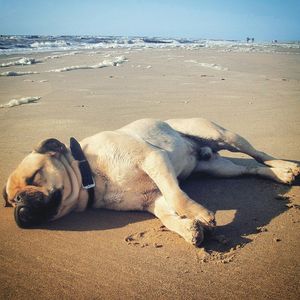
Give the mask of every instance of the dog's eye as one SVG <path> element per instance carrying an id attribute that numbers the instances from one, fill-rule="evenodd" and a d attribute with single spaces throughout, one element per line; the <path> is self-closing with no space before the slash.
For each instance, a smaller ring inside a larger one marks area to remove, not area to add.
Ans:
<path id="1" fill-rule="evenodd" d="M 38 175 L 40 170 L 37 170 L 31 177 L 26 179 L 26 184 L 29 185 L 34 185 L 35 180 L 37 176 Z"/>

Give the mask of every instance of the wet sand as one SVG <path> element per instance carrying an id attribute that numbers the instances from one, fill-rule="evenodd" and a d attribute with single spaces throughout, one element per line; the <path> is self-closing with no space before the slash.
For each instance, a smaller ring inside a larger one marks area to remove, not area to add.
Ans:
<path id="1" fill-rule="evenodd" d="M 217 228 L 214 236 L 206 240 L 201 248 L 194 248 L 177 235 L 162 228 L 159 220 L 145 212 L 122 212 L 95 210 L 70 214 L 62 219 L 33 230 L 19 229 L 15 223 L 12 208 L 0 208 L 0 298 L 5 299 L 75 299 L 234 299 L 295 299 L 299 297 L 300 188 L 297 184 L 291 187 L 258 178 L 219 179 L 195 176 L 182 183 L 182 188 L 194 199 L 216 212 Z M 206 49 L 195 50 L 163 49 L 131 50 L 109 49 L 93 53 L 88 51 L 52 59 L 44 59 L 49 53 L 24 55 L 41 61 L 32 65 L 0 68 L 0 72 L 13 71 L 38 73 L 22 76 L 0 77 L 0 104 L 24 97 L 42 97 L 35 103 L 0 109 L 0 182 L 3 187 L 8 176 L 26 154 L 42 139 L 55 137 L 68 144 L 71 136 L 81 139 L 103 130 L 113 130 L 137 119 L 146 117 L 164 119 L 202 116 L 246 137 L 255 147 L 280 158 L 300 161 L 300 55 L 280 53 L 227 53 Z M 123 55 L 129 60 L 119 65 L 95 69 L 83 69 L 64 72 L 44 72 L 59 68 L 82 65 L 93 65 Z M 224 152 L 223 154 L 242 164 L 255 164 L 247 155 Z M 7 57 L 0 57 L 0 63 L 17 60 L 20 54 Z"/>

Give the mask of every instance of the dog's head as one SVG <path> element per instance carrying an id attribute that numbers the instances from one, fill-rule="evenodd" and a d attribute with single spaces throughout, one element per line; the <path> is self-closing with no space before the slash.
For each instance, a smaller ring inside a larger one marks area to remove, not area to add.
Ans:
<path id="1" fill-rule="evenodd" d="M 41 224 L 46 221 L 57 218 L 65 214 L 74 203 L 79 192 L 80 186 L 78 175 L 74 171 L 74 167 L 72 165 L 70 152 L 63 143 L 55 139 L 47 139 L 39 144 L 19 165 L 13 173 L 9 177 L 3 193 L 6 206 L 14 206 L 15 220 L 20 227 L 26 228 Z"/>

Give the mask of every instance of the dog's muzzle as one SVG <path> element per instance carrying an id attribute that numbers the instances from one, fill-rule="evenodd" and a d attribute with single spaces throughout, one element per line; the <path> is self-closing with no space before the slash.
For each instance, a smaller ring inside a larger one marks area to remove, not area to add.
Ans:
<path id="1" fill-rule="evenodd" d="M 15 220 L 18 226 L 22 228 L 29 228 L 33 227 L 50 220 L 57 212 L 61 202 L 62 194 L 60 190 L 56 190 L 48 196 L 44 195 L 42 192 L 36 191 L 33 193 L 29 193 L 25 191 L 18 193 L 15 198 L 16 208 L 15 206 L 14 214 Z"/>

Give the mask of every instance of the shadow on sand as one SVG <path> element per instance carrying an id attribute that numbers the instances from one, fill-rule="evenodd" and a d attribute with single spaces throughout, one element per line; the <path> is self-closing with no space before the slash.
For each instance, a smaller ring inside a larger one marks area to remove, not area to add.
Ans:
<path id="1" fill-rule="evenodd" d="M 285 205 L 289 202 L 289 198 L 283 196 L 290 190 L 290 186 L 274 182 L 273 181 L 257 177 L 251 177 L 222 179 L 200 176 L 191 176 L 189 180 L 183 183 L 182 187 L 189 196 L 217 214 L 217 226 L 213 233 L 212 238 L 208 237 L 205 241 L 203 245 L 206 251 L 226 252 L 237 246 L 242 246 L 252 241 L 249 235 L 254 234 L 258 234 L 262 228 L 270 223 L 272 219 L 286 211 L 289 208 Z M 244 165 L 253 165 L 257 163 L 251 159 L 231 159 L 234 163 Z M 226 243 L 220 243 L 214 237 L 223 235 L 228 242 Z M 295 183 L 295 185 L 299 185 L 299 177 Z M 225 225 L 218 225 L 218 218 L 220 223 Z"/>
<path id="2" fill-rule="evenodd" d="M 223 235 L 229 241 L 226 244 L 218 242 L 213 238 L 207 238 L 204 242 L 203 247 L 208 251 L 227 252 L 232 248 L 238 246 L 242 246 L 252 241 L 248 236 L 258 232 L 258 228 L 265 226 L 274 218 L 288 209 L 286 205 L 288 201 L 278 195 L 284 196 L 289 190 L 289 186 L 273 182 L 265 179 L 250 177 L 241 178 L 219 179 L 195 175 L 181 184 L 181 187 L 191 198 L 217 213 L 217 225 L 219 218 L 222 225 L 218 225 L 213 234 L 213 236 Z M 154 218 L 151 214 L 144 212 L 120 212 L 98 209 L 100 210 L 88 210 L 82 213 L 73 213 L 63 218 L 51 223 L 42 226 L 43 229 L 52 230 L 85 231 L 105 230 L 124 226 L 128 224 L 148 220 Z M 235 163 L 244 164 L 252 164 L 254 160 L 244 159 L 232 159 Z M 227 211 L 231 211 L 231 218 L 225 217 Z M 228 222 L 223 223 L 227 218 Z"/>

